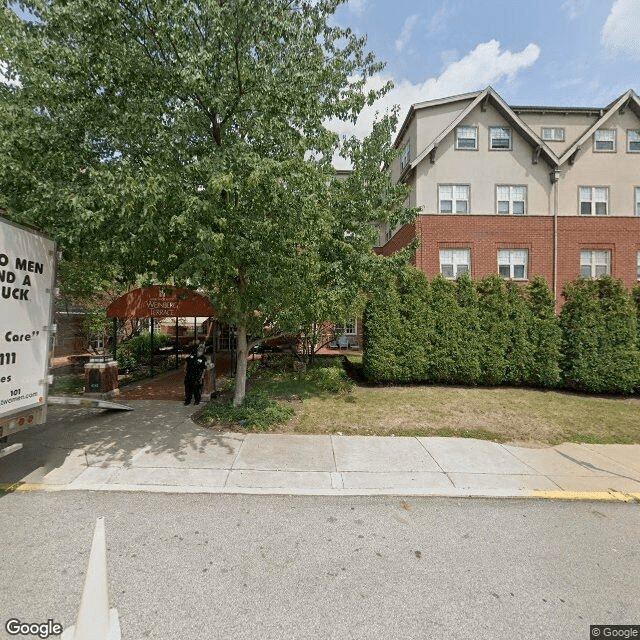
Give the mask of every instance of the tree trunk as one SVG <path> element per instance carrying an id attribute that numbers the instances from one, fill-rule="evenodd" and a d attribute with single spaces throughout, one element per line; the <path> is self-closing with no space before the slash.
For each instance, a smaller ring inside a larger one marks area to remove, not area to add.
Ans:
<path id="1" fill-rule="evenodd" d="M 236 382 L 233 404 L 236 407 L 240 406 L 245 398 L 246 386 L 247 363 L 248 357 L 247 338 L 246 325 L 237 325 L 237 345 L 236 374 L 235 378 Z"/>

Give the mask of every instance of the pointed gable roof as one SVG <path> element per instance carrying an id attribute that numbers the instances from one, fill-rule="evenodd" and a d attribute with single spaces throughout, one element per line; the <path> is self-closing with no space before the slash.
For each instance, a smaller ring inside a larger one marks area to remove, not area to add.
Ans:
<path id="1" fill-rule="evenodd" d="M 533 132 L 511 108 L 504 101 L 491 86 L 480 92 L 456 97 L 454 99 L 473 98 L 469 105 L 442 131 L 435 138 L 425 149 L 420 152 L 410 164 L 411 169 L 415 168 L 425 157 L 434 151 L 442 140 L 458 126 L 470 112 L 474 110 L 483 100 L 490 100 L 492 104 L 503 116 L 535 150 L 539 150 L 539 154 L 543 156 L 549 165 L 555 168 L 558 164 L 558 157 L 542 140 L 537 134 Z M 444 101 L 433 101 L 412 105 L 408 118 L 417 110 L 442 103 Z"/>
<path id="2" fill-rule="evenodd" d="M 424 108 L 447 104 L 465 100 L 472 99 L 479 95 L 481 92 L 478 91 L 474 92 L 456 95 L 445 98 L 430 100 L 412 104 L 395 139 L 394 146 L 398 147 L 416 111 Z"/>
<path id="3" fill-rule="evenodd" d="M 604 112 L 600 118 L 589 128 L 585 132 L 558 160 L 558 165 L 562 165 L 573 156 L 592 135 L 618 110 L 630 104 L 640 117 L 640 99 L 636 93 L 630 89 L 603 109 Z"/>

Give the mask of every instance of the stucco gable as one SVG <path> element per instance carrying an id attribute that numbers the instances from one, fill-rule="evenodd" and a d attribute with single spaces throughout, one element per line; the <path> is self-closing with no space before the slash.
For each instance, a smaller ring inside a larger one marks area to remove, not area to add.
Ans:
<path id="1" fill-rule="evenodd" d="M 559 159 L 558 164 L 562 165 L 573 158 L 587 141 L 589 141 L 595 132 L 602 127 L 617 112 L 630 107 L 640 119 L 640 99 L 633 90 L 629 90 L 605 108 L 603 115 L 579 137 L 573 145 L 567 149 Z"/>
<path id="2" fill-rule="evenodd" d="M 490 86 L 478 93 L 465 109 L 445 128 L 435 137 L 429 145 L 420 152 L 410 164 L 410 169 L 414 168 L 427 157 L 431 155 L 431 160 L 435 162 L 435 156 L 439 144 L 476 108 L 485 109 L 488 101 L 523 138 L 529 143 L 532 149 L 532 162 L 537 162 L 540 156 L 554 169 L 558 164 L 558 158 L 555 154 L 522 120 Z M 428 108 L 429 103 L 422 103 L 421 108 Z"/>

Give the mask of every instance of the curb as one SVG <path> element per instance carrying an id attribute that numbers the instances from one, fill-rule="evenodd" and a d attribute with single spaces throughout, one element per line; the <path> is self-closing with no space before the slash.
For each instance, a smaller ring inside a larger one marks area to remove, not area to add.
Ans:
<path id="1" fill-rule="evenodd" d="M 182 494 L 257 495 L 294 496 L 343 497 L 389 496 L 410 497 L 459 498 L 491 498 L 578 501 L 590 501 L 640 504 L 640 493 L 623 492 L 614 490 L 587 492 L 557 491 L 531 491 L 454 489 L 448 490 L 385 489 L 357 490 L 332 489 L 268 488 L 176 486 L 160 485 L 97 484 L 93 485 L 52 485 L 33 483 L 0 483 L 0 493 L 81 491 L 120 492 L 134 492 Z"/>

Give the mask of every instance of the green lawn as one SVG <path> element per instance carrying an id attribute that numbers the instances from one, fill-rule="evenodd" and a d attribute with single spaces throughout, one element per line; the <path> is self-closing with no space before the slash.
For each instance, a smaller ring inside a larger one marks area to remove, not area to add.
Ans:
<path id="1" fill-rule="evenodd" d="M 552 445 L 567 441 L 598 443 L 640 443 L 640 398 L 592 396 L 558 391 L 494 387 L 490 388 L 418 385 L 368 387 L 346 383 L 338 360 L 325 360 L 303 373 L 283 370 L 259 371 L 251 388 L 295 409 L 295 416 L 283 423 L 259 424 L 259 430 L 285 433 L 406 436 L 411 435 L 461 436 L 534 445 Z M 209 424 L 222 428 L 238 428 L 238 424 L 233 422 L 232 413 L 209 412 Z M 241 429 L 252 428 L 245 423 Z M 217 423 L 216 414 L 222 419 Z"/>
<path id="2" fill-rule="evenodd" d="M 544 444 L 556 444 L 567 441 L 601 443 L 640 443 L 640 399 L 597 397 L 533 389 L 449 387 L 443 386 L 398 386 L 394 387 L 356 387 L 350 395 L 330 398 L 315 397 L 306 400 L 298 418 L 296 431 L 304 433 L 329 433 L 391 435 L 440 435 L 482 438 L 503 442 L 525 442 Z"/>

